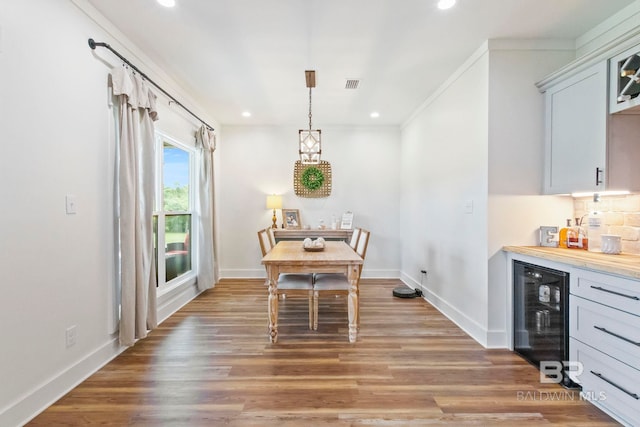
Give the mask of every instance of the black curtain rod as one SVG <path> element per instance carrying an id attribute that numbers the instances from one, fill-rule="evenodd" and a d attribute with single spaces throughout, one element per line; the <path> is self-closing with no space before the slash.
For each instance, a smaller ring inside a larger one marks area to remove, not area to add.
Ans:
<path id="1" fill-rule="evenodd" d="M 204 125 L 213 132 L 214 128 L 201 119 L 195 114 L 162 88 L 128 60 L 115 50 L 108 44 L 103 42 L 95 42 L 91 37 L 88 40 L 89 47 L 94 50 L 97 47 L 104 47 L 109 50 L 130 67 L 140 74 L 143 78 L 154 85 L 158 89 L 167 97 L 178 105 Z"/>

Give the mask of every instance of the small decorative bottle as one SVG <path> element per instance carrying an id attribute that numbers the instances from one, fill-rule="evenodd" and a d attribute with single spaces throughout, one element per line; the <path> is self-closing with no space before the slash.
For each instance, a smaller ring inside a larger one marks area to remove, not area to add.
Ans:
<path id="1" fill-rule="evenodd" d="M 580 238 L 579 227 L 577 226 L 578 222 L 576 220 L 576 226 L 569 227 L 567 231 L 567 247 L 571 249 L 577 249 L 581 248 L 581 243 Z"/>
<path id="2" fill-rule="evenodd" d="M 568 247 L 567 242 L 568 237 L 567 235 L 568 231 L 571 227 L 571 219 L 567 219 L 566 221 L 567 223 L 566 227 L 562 228 L 559 233 L 559 247 L 562 248 L 566 248 Z"/>
<path id="3" fill-rule="evenodd" d="M 586 228 L 582 226 L 582 220 L 581 218 L 580 223 L 578 229 L 579 236 L 579 240 L 580 244 L 579 247 L 584 250 L 588 250 L 589 246 L 588 232 Z"/>

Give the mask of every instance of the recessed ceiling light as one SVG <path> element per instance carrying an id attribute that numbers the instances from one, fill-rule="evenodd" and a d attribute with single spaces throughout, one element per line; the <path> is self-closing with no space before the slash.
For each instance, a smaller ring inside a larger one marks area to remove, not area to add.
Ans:
<path id="1" fill-rule="evenodd" d="M 175 4 L 175 0 L 157 0 L 157 2 L 161 5 L 165 7 L 174 7 L 176 3 Z"/>
<path id="2" fill-rule="evenodd" d="M 371 118 L 377 118 L 381 115 L 377 112 L 372 112 L 370 115 Z"/>
<path id="3" fill-rule="evenodd" d="M 448 9 L 454 6 L 456 2 L 456 0 L 439 0 L 437 7 L 442 10 Z"/>
<path id="4" fill-rule="evenodd" d="M 251 112 L 247 111 L 243 111 L 245 112 L 242 112 L 242 116 L 245 117 L 251 117 Z"/>

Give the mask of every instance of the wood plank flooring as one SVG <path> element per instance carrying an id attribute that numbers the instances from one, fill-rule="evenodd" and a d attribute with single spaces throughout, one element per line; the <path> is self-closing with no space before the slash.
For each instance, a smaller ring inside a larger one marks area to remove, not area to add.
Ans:
<path id="1" fill-rule="evenodd" d="M 153 331 L 149 337 L 126 351 L 30 422 L 29 426 L 236 426 L 261 427 L 321 426 L 416 426 L 435 425 L 517 426 L 543 425 L 605 426 L 618 424 L 594 406 L 579 399 L 578 394 L 553 384 L 540 384 L 538 370 L 508 350 L 485 350 L 423 299 L 400 299 L 392 297 L 392 289 L 401 283 L 394 280 L 362 280 L 361 287 L 361 327 L 357 342 L 351 345 L 347 338 L 347 310 L 345 297 L 325 297 L 320 301 L 318 331 L 308 330 L 307 298 L 291 296 L 279 302 L 279 343 L 270 345 L 267 334 L 267 291 L 262 280 L 225 280 L 190 303 Z"/>

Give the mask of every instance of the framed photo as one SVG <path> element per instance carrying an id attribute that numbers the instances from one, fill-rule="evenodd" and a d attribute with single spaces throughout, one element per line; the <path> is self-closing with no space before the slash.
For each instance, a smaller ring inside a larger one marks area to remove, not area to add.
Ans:
<path id="1" fill-rule="evenodd" d="M 353 227 L 353 213 L 350 211 L 346 211 L 342 216 L 341 224 L 340 225 L 340 229 L 352 229 Z"/>
<path id="2" fill-rule="evenodd" d="M 283 224 L 285 229 L 301 229 L 301 221 L 299 211 L 298 209 L 282 209 L 283 220 Z"/>

